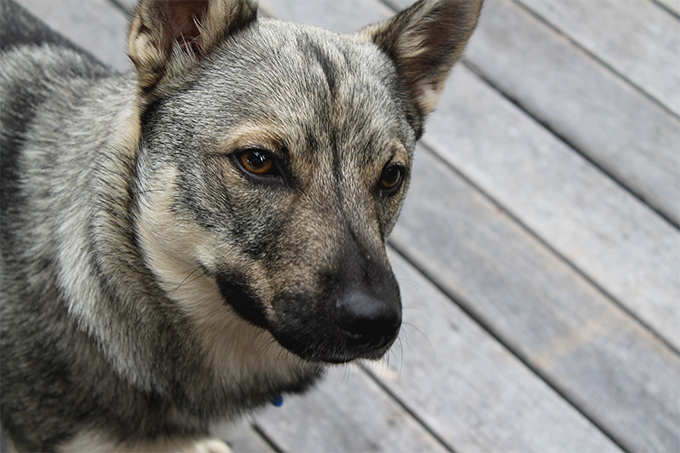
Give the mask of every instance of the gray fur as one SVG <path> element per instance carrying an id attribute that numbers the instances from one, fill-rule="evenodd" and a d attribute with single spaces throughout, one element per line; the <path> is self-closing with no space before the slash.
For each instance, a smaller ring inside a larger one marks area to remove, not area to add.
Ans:
<path id="1" fill-rule="evenodd" d="M 131 27 L 130 50 L 137 73 L 119 76 L 45 29 L 29 44 L 29 33 L 3 45 L 0 67 L 2 165 L 1 422 L 18 450 L 82 449 L 84 445 L 121 450 L 174 445 L 191 450 L 206 438 L 209 423 L 262 405 L 279 393 L 303 391 L 316 381 L 328 364 L 382 356 L 395 339 L 401 317 L 398 288 L 385 254 L 385 241 L 396 220 L 405 193 L 415 145 L 431 102 L 423 103 L 419 75 L 401 73 L 407 56 L 378 24 L 353 37 L 273 20 L 255 20 L 253 4 L 236 0 L 168 3 L 144 0 Z M 455 14 L 457 4 L 469 3 L 464 34 L 447 53 L 440 48 L 424 50 L 458 57 L 474 25 L 481 2 L 448 1 L 446 14 Z M 276 171 L 262 177 L 244 169 L 241 157 L 253 150 L 273 157 Z M 11 2 L 2 0 L 2 22 L 34 21 Z M 453 61 L 446 57 L 437 83 L 442 83 Z M 428 0 L 418 6 L 426 13 L 439 3 Z M 402 176 L 392 190 L 388 169 Z M 429 39 L 427 45 L 451 47 L 452 43 Z M 171 15 L 194 13 L 191 22 Z M 416 26 L 402 19 L 401 29 Z"/>

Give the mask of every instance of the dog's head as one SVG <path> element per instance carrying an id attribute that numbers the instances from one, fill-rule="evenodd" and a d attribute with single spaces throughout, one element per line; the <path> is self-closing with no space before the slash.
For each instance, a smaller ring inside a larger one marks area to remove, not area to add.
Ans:
<path id="1" fill-rule="evenodd" d="M 149 0 L 140 4 L 130 30 L 129 52 L 137 70 L 141 131 L 138 171 L 137 233 L 151 269 L 171 299 L 177 300 L 198 325 L 205 325 L 211 339 L 234 327 L 233 315 L 272 334 L 278 343 L 301 358 L 315 362 L 338 362 L 382 356 L 397 336 L 401 322 L 400 292 L 386 255 L 385 241 L 397 218 L 409 180 L 415 142 L 422 133 L 423 120 L 434 108 L 446 77 L 474 28 L 482 0 L 423 0 L 389 20 L 350 36 L 269 19 L 257 20 L 254 4 L 246 0 L 184 1 Z"/>

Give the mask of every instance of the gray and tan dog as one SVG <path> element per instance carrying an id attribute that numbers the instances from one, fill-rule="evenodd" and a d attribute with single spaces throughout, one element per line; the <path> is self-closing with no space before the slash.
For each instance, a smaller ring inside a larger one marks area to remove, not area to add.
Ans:
<path id="1" fill-rule="evenodd" d="M 402 322 L 399 290 L 386 256 L 385 241 L 396 220 L 407 187 L 415 143 L 422 133 L 424 118 L 433 110 L 448 73 L 475 27 L 482 0 L 423 0 L 388 20 L 351 36 L 257 17 L 255 4 L 245 0 L 178 1 L 141 0 L 130 28 L 128 51 L 136 71 L 130 75 L 117 75 L 40 24 L 11 1 L 2 0 L 0 75 L 2 169 L 1 406 L 3 427 L 16 449 L 31 451 L 227 451 L 227 445 L 207 435 L 208 424 L 266 403 L 281 393 L 303 391 L 316 381 L 329 364 L 382 357 L 394 341 Z"/>

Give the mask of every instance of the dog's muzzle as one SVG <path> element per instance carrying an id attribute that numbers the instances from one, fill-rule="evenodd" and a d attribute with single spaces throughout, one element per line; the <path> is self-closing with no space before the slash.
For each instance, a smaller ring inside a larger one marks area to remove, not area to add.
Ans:
<path id="1" fill-rule="evenodd" d="M 273 306 L 278 321 L 269 324 L 269 329 L 280 344 L 306 360 L 334 363 L 348 362 L 360 358 L 377 359 L 383 356 L 397 337 L 401 325 L 402 315 L 399 287 L 391 271 L 385 266 L 377 266 L 368 273 L 362 273 L 361 277 L 351 272 L 337 273 L 326 280 L 326 289 L 312 297 L 303 293 L 283 294 L 275 299 Z"/>

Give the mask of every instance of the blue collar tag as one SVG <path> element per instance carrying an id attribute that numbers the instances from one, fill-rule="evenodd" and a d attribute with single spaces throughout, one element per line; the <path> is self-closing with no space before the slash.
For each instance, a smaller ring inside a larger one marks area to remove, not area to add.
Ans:
<path id="1" fill-rule="evenodd" d="M 276 395 L 271 401 L 272 404 L 276 407 L 281 407 L 283 404 L 283 396 L 279 394 L 280 395 Z"/>

